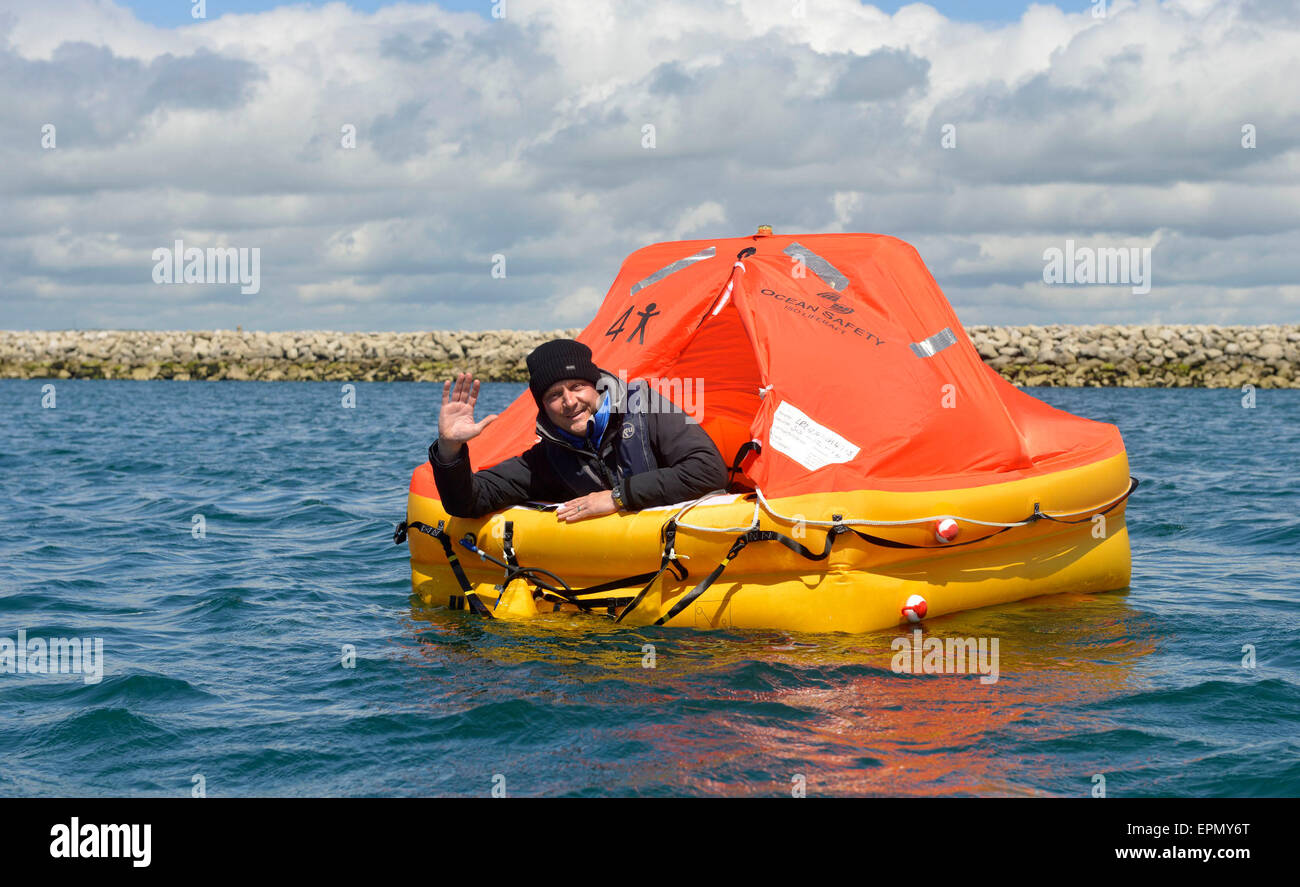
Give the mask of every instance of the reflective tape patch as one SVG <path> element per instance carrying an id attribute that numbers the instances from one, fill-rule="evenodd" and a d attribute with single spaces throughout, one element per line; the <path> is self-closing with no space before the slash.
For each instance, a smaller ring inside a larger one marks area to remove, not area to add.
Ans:
<path id="1" fill-rule="evenodd" d="M 948 347 L 957 343 L 957 338 L 950 328 L 945 328 L 939 332 L 923 340 L 909 344 L 915 355 L 922 358 L 930 357 Z"/>
<path id="2" fill-rule="evenodd" d="M 634 295 L 640 290 L 653 284 L 672 274 L 701 260 L 712 258 L 716 255 L 716 248 L 711 246 L 695 254 L 674 262 L 633 285 L 630 290 L 630 295 Z"/>
<path id="3" fill-rule="evenodd" d="M 846 287 L 849 281 L 843 274 L 826 260 L 796 242 L 792 242 L 783 252 L 788 256 L 800 258 L 803 263 L 828 285 L 838 292 Z"/>

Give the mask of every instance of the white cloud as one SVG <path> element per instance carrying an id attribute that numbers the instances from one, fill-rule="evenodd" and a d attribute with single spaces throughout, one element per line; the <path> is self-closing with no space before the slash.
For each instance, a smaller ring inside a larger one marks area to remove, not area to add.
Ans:
<path id="1" fill-rule="evenodd" d="M 553 326 L 585 326 L 597 310 L 604 296 L 604 290 L 593 286 L 582 286 L 570 293 L 562 292 L 547 300 Z"/>
<path id="2" fill-rule="evenodd" d="M 680 240 L 705 237 L 718 230 L 727 219 L 726 210 L 721 204 L 715 201 L 706 201 L 683 212 L 672 229 L 671 240 Z"/>
<path id="3" fill-rule="evenodd" d="M 505 22 L 411 3 L 362 14 L 340 3 L 219 17 L 172 31 L 145 25 L 108 0 L 49 0 L 0 11 L 0 193 L 0 302 L 8 327 L 139 326 L 388 329 L 566 326 L 586 322 L 625 255 L 653 240 L 745 235 L 764 222 L 783 232 L 861 230 L 895 234 L 914 243 L 966 322 L 1275 321 L 1295 319 L 1300 192 L 1300 10 L 1284 0 L 1118 0 L 1099 21 L 1085 4 L 1031 6 L 1017 22 L 986 26 L 949 20 L 922 3 L 889 15 L 855 0 L 818 0 L 796 19 L 789 4 L 742 0 L 512 0 Z M 1067 239 L 1103 245 L 1155 244 L 1153 291 L 1137 300 L 1114 288 L 1066 289 L 1042 285 L 1042 251 Z M 261 247 L 263 288 L 255 298 L 225 287 L 151 287 L 151 251 L 179 237 L 189 244 Z M 57 149 L 41 149 L 41 126 L 57 126 Z M 942 125 L 956 126 L 957 148 L 940 147 Z M 506 279 L 489 274 L 495 253 L 508 257 Z M 1256 127 L 1257 148 L 1240 146 L 1245 124 Z M 341 146 L 343 126 L 356 126 L 356 149 Z M 642 126 L 655 125 L 656 147 L 642 147 Z"/>

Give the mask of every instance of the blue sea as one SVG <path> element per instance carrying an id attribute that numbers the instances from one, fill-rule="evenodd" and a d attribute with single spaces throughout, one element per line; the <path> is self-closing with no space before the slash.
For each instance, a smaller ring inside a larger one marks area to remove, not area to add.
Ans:
<path id="1" fill-rule="evenodd" d="M 339 383 L 57 381 L 50 406 L 47 380 L 0 380 L 0 639 L 100 638 L 103 674 L 0 673 L 0 795 L 175 796 L 617 795 L 1000 795 L 1215 796 L 1300 796 L 1300 491 L 1300 391 L 1258 391 L 1251 409 L 1236 390 L 1033 389 L 1034 395 L 1071 412 L 1120 425 L 1141 487 L 1128 505 L 1134 580 L 1124 592 L 1055 596 L 926 621 L 931 636 L 999 638 L 1000 676 L 895 674 L 890 644 L 904 629 L 861 636 L 623 628 L 591 615 L 514 624 L 412 605 L 406 547 L 392 544 L 411 473 L 434 436 L 441 386 L 414 383 L 358 384 L 349 409 Z M 482 397 L 489 411 L 506 405 L 523 386 L 492 383 Z M 655 646 L 655 668 L 642 667 L 647 644 Z"/>

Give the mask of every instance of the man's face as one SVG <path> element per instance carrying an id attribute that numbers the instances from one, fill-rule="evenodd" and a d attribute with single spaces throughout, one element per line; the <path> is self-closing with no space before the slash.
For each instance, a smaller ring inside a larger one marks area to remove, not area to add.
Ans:
<path id="1" fill-rule="evenodd" d="M 542 398 L 542 403 L 548 417 L 555 426 L 576 436 L 585 436 L 588 421 L 592 418 L 599 407 L 600 401 L 597 390 L 589 381 L 582 379 L 566 379 L 555 383 L 547 389 Z"/>

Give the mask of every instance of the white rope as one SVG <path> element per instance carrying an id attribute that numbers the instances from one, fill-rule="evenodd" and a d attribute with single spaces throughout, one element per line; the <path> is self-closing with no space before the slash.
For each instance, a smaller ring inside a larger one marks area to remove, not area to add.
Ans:
<path id="1" fill-rule="evenodd" d="M 947 514 L 930 516 L 898 521 L 874 521 L 866 519 L 850 519 L 838 521 L 816 521 L 792 518 L 776 512 L 767 501 L 760 489 L 756 489 L 759 502 L 767 513 L 777 519 L 792 523 L 822 527 L 832 527 L 836 524 L 885 527 L 927 523 L 947 519 L 989 527 L 1015 527 L 1026 526 L 1037 521 L 1039 516 L 1016 522 L 1001 522 L 987 521 Z M 1109 507 L 1128 495 L 1129 489 L 1123 493 L 1094 507 L 1073 512 L 1039 513 L 1043 518 L 1062 518 L 1097 512 Z"/>
<path id="2" fill-rule="evenodd" d="M 756 501 L 752 522 L 749 526 L 724 528 L 699 526 L 682 522 L 681 517 L 687 512 L 708 499 L 733 494 L 728 494 L 720 492 L 710 492 L 684 505 L 670 520 L 679 527 L 703 532 L 726 533 L 733 533 L 746 532 L 759 528 L 759 506 Z"/>
<path id="3" fill-rule="evenodd" d="M 893 527 L 930 523 L 946 519 L 982 526 L 1005 528 L 1026 526 L 1037 521 L 1037 517 L 1015 522 L 987 521 L 947 514 L 929 516 L 897 521 L 877 521 L 868 519 L 854 518 L 832 521 L 811 520 L 784 515 L 776 511 L 767 500 L 760 488 L 756 488 L 757 499 L 753 518 L 750 526 L 721 528 L 708 527 L 685 523 L 680 519 L 689 511 L 709 499 L 725 495 L 717 492 L 712 492 L 684 505 L 671 519 L 677 526 L 699 532 L 726 533 L 739 533 L 759 529 L 759 515 L 760 509 L 776 520 L 806 526 L 831 528 L 838 525 L 851 526 Z M 1097 506 L 1073 512 L 1040 513 L 1047 518 L 1062 518 L 1097 512 L 1114 504 L 1128 495 L 1127 491 Z"/>
<path id="4" fill-rule="evenodd" d="M 800 523 L 806 526 L 823 527 L 831 528 L 836 525 L 889 527 L 928 523 L 949 518 L 955 520 L 989 527 L 1020 527 L 1035 522 L 1034 519 L 1016 522 L 993 522 L 947 515 L 937 515 L 897 521 L 877 521 L 866 519 L 847 519 L 839 521 L 819 521 L 789 517 L 778 513 L 769 505 L 760 488 L 757 492 L 759 502 L 767 513 L 776 519 L 792 523 Z"/>

